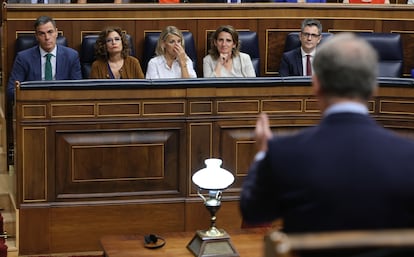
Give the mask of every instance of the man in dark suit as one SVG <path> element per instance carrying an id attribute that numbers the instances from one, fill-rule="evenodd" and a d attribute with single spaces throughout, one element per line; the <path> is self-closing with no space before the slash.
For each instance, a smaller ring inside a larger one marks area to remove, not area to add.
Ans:
<path id="1" fill-rule="evenodd" d="M 38 42 L 38 45 L 28 49 L 21 51 L 16 55 L 8 83 L 8 99 L 11 103 L 14 99 L 14 89 L 16 81 L 36 81 L 45 80 L 46 54 L 51 53 L 52 55 L 51 60 L 52 76 L 52 80 L 73 80 L 82 79 L 78 52 L 71 48 L 56 44 L 58 33 L 55 21 L 51 18 L 46 16 L 41 16 L 36 20 L 34 25 L 35 31 L 35 36 Z"/>
<path id="2" fill-rule="evenodd" d="M 319 48 L 314 61 L 314 74 L 312 78 L 314 93 L 318 98 L 323 117 L 319 125 L 304 130 L 294 135 L 283 137 L 272 136 L 268 118 L 265 114 L 259 116 L 255 129 L 258 152 L 245 180 L 241 190 L 240 206 L 243 219 L 250 224 L 268 222 L 282 217 L 285 232 L 297 232 L 414 227 L 414 142 L 401 137 L 377 124 L 368 114 L 367 103 L 377 88 L 378 61 L 376 52 L 368 43 L 352 34 L 347 33 L 334 36 Z"/>
<path id="3" fill-rule="evenodd" d="M 56 44 L 58 33 L 55 21 L 51 18 L 46 16 L 40 16 L 35 22 L 34 26 L 35 32 L 35 36 L 39 44 L 29 49 L 21 51 L 16 55 L 7 86 L 7 102 L 8 140 L 9 152 L 13 152 L 12 133 L 12 121 L 14 100 L 15 86 L 16 81 L 22 82 L 27 81 L 37 81 L 49 79 L 54 80 L 75 80 L 82 79 L 78 52 L 73 49 L 60 45 Z M 13 162 L 12 158 L 9 153 L 9 163 Z M 47 55 L 52 56 L 47 59 Z M 45 64 L 50 63 L 50 66 Z M 51 71 L 46 73 L 46 70 Z"/>
<path id="4" fill-rule="evenodd" d="M 283 53 L 282 58 L 280 65 L 279 71 L 279 75 L 283 77 L 290 76 L 312 76 L 312 65 L 313 59 L 315 55 L 317 46 L 320 42 L 322 38 L 322 27 L 321 23 L 317 20 L 311 19 L 304 19 L 301 26 L 301 31 L 299 34 L 299 39 L 301 43 L 301 47 L 296 48 L 287 52 Z"/>

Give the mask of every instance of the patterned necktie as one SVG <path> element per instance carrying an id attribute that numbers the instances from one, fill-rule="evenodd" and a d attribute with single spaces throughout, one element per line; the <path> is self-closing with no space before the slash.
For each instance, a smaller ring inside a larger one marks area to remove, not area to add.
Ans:
<path id="1" fill-rule="evenodd" d="M 311 63 L 310 59 L 311 55 L 306 55 L 306 76 L 312 76 L 312 70 Z"/>
<path id="2" fill-rule="evenodd" d="M 45 71 L 45 80 L 52 80 L 52 67 L 51 62 L 50 60 L 53 55 L 51 53 L 47 53 L 49 54 L 46 54 L 46 58 Z"/>

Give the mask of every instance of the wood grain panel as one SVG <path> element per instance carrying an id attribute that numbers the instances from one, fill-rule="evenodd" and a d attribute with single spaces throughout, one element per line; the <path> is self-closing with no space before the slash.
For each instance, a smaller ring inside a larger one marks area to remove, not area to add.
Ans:
<path id="1" fill-rule="evenodd" d="M 143 105 L 143 111 L 142 111 L 144 116 L 149 116 L 168 115 L 184 115 L 186 111 L 186 106 L 184 101 L 178 102 L 174 102 L 170 101 L 172 102 L 144 102 Z"/>
<path id="2" fill-rule="evenodd" d="M 90 131 L 61 131 L 56 134 L 57 141 L 56 148 L 56 172 L 60 175 L 56 178 L 57 192 L 56 198 L 81 198 L 86 196 L 93 197 L 127 196 L 170 195 L 176 196 L 182 194 L 180 187 L 178 162 L 180 151 L 179 141 L 180 135 L 180 129 L 166 129 L 165 131 L 137 130 L 101 130 L 94 133 Z"/>
<path id="3" fill-rule="evenodd" d="M 223 101 L 219 101 L 221 100 L 217 101 L 217 113 L 220 114 L 249 114 L 247 113 L 254 114 L 258 114 L 260 105 L 258 100 L 251 100 L 229 101 L 230 100 Z"/>
<path id="4" fill-rule="evenodd" d="M 210 101 L 201 101 L 199 102 L 190 102 L 190 115 L 211 114 L 212 114 L 213 110 L 213 103 Z"/>
<path id="5" fill-rule="evenodd" d="M 88 251 L 100 249 L 99 240 L 102 237 L 109 234 L 134 234 L 138 233 L 147 234 L 151 233 L 158 234 L 170 231 L 184 231 L 184 206 L 182 202 L 180 203 L 169 203 L 148 205 L 138 204 L 97 206 L 93 206 L 54 208 L 51 211 L 51 227 L 50 232 L 53 236 L 51 239 L 51 252 L 61 251 L 70 252 L 74 249 L 78 249 L 82 251 Z M 109 218 L 119 214 L 123 215 L 118 219 L 114 220 Z M 74 224 L 82 224 L 82 226 L 77 226 Z M 67 243 L 70 240 L 71 244 Z"/>
<path id="6" fill-rule="evenodd" d="M 35 254 L 40 254 L 50 252 L 50 243 L 48 239 L 48 235 L 50 235 L 50 228 L 49 224 L 50 218 L 50 209 L 46 208 L 31 208 L 27 209 L 20 209 L 18 215 L 19 213 L 19 227 L 18 225 L 19 233 L 19 241 L 24 242 L 23 244 L 19 244 L 19 253 L 22 254 L 26 253 Z M 36 237 L 31 232 L 36 230 Z"/>
<path id="7" fill-rule="evenodd" d="M 302 99 L 279 99 L 277 100 L 263 100 L 262 103 L 263 107 L 262 108 L 263 111 L 268 113 L 299 112 L 303 112 L 304 109 L 303 104 L 304 106 Z"/>
<path id="8" fill-rule="evenodd" d="M 290 29 L 268 28 L 266 31 L 266 42 L 265 65 L 265 69 L 264 74 L 268 75 L 273 76 L 279 75 L 280 61 L 281 61 L 285 46 L 285 40 L 288 33 L 298 30 L 296 29 Z"/>
<path id="9" fill-rule="evenodd" d="M 189 190 L 192 194 L 196 194 L 196 189 L 191 182 L 191 178 L 194 173 L 200 169 L 205 167 L 204 160 L 212 157 L 213 139 L 212 140 L 213 135 L 212 134 L 213 132 L 212 123 L 208 122 L 203 122 L 199 123 L 189 123 L 189 156 L 188 160 L 189 164 L 189 172 L 188 170 L 189 178 Z"/>
<path id="10" fill-rule="evenodd" d="M 157 144 L 133 143 L 128 144 L 98 145 L 84 145 L 72 147 L 72 158 L 71 162 L 72 170 L 71 174 L 72 176 L 71 182 L 75 183 L 88 182 L 108 181 L 115 180 L 117 181 L 151 179 L 156 180 L 164 178 L 164 145 L 161 143 Z M 95 157 L 97 160 L 91 162 Z"/>
<path id="11" fill-rule="evenodd" d="M 318 100 L 314 99 L 305 99 L 304 108 L 305 112 L 318 112 L 319 114 L 320 110 Z"/>
<path id="12" fill-rule="evenodd" d="M 22 113 L 24 119 L 42 119 L 46 118 L 46 105 L 25 105 L 23 106 L 22 107 Z"/>
<path id="13" fill-rule="evenodd" d="M 256 153 L 256 150 L 254 136 L 254 126 L 251 124 L 236 125 L 224 124 L 220 124 L 220 147 L 220 156 L 227 161 L 223 162 L 223 168 L 228 169 L 235 177 L 235 181 L 232 186 L 233 189 L 241 187 L 241 180 L 247 173 L 249 167 Z"/>
<path id="14" fill-rule="evenodd" d="M 413 115 L 414 113 L 414 102 L 412 101 L 402 101 L 404 100 L 397 101 L 385 100 L 381 100 L 380 103 L 380 113 L 387 114 L 406 114 Z"/>
<path id="15" fill-rule="evenodd" d="M 46 127 L 25 127 L 22 132 L 22 161 L 23 179 L 22 183 L 23 189 L 23 202 L 31 202 L 46 201 L 47 197 L 47 165 L 46 154 L 47 150 L 46 141 Z"/>
<path id="16" fill-rule="evenodd" d="M 403 75 L 409 77 L 411 73 L 411 70 L 414 69 L 414 58 L 406 58 L 406 56 L 414 56 L 414 29 L 408 30 L 396 29 L 392 31 L 394 32 L 392 33 L 397 33 L 401 34 L 403 50 L 404 62 L 403 71 Z"/>
<path id="17" fill-rule="evenodd" d="M 253 134 L 250 139 L 251 140 L 244 139 L 246 140 L 240 140 L 236 142 L 236 160 L 235 175 L 236 177 L 243 176 L 247 175 L 249 167 L 250 167 L 252 160 L 253 160 L 256 153 L 256 143 L 254 139 Z M 252 130 L 249 130 L 250 134 L 252 133 Z"/>
<path id="18" fill-rule="evenodd" d="M 133 102 L 129 103 L 99 103 L 97 106 L 98 110 L 97 111 L 97 116 L 100 117 L 135 117 L 140 116 L 140 106 L 141 106 L 139 102 Z"/>
<path id="19" fill-rule="evenodd" d="M 368 103 L 368 107 L 367 105 L 369 113 L 373 113 L 376 109 L 377 103 L 379 101 L 369 100 Z"/>
<path id="20" fill-rule="evenodd" d="M 54 118 L 87 118 L 94 117 L 96 114 L 95 109 L 95 105 L 93 104 L 86 104 L 76 103 L 70 104 L 72 103 L 69 103 L 65 104 L 51 104 L 51 117 Z"/>

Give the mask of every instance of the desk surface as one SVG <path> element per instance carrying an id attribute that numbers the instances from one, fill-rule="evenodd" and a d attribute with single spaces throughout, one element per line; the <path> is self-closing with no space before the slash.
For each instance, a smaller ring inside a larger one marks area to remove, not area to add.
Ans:
<path id="1" fill-rule="evenodd" d="M 159 234 L 167 241 L 164 247 L 156 249 L 148 249 L 144 247 L 144 235 L 120 235 L 106 236 L 100 239 L 106 257 L 153 257 L 157 256 L 170 257 L 176 256 L 183 257 L 192 257 L 192 254 L 186 247 L 195 234 L 195 232 L 176 232 L 170 233 Z M 254 229 L 228 230 L 226 231 L 230 234 L 231 240 L 240 256 L 241 257 L 263 257 L 263 245 L 264 236 L 268 229 L 264 228 L 252 228 Z"/>

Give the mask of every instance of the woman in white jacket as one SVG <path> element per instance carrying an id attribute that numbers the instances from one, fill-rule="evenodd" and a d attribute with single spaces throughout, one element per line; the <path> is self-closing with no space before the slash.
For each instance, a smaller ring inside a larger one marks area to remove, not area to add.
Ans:
<path id="1" fill-rule="evenodd" d="M 250 56 L 247 54 L 239 51 L 240 45 L 238 32 L 230 25 L 220 26 L 211 36 L 211 47 L 208 55 L 203 58 L 203 71 L 204 77 L 254 77 L 256 76 Z"/>

